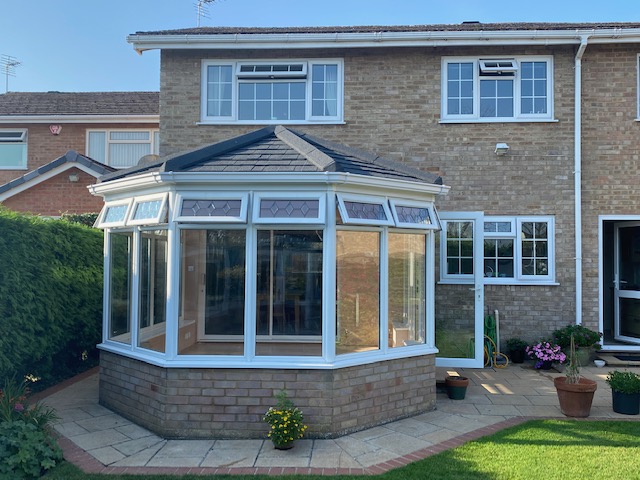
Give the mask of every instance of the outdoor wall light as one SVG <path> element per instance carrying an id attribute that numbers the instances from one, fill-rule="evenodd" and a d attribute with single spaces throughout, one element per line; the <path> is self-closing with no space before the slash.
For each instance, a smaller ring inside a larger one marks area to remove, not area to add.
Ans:
<path id="1" fill-rule="evenodd" d="M 79 180 L 79 175 L 75 173 L 73 173 L 68 176 L 70 182 L 78 182 Z"/>
<path id="2" fill-rule="evenodd" d="M 495 147 L 495 151 L 496 155 L 501 156 L 506 155 L 509 149 L 509 145 L 506 143 L 497 143 Z"/>

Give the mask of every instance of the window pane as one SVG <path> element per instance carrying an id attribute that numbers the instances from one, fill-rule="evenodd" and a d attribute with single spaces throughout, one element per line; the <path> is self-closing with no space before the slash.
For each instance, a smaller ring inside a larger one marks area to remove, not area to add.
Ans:
<path id="1" fill-rule="evenodd" d="M 383 207 L 381 204 L 375 204 L 359 202 L 344 201 L 345 208 L 349 217 L 353 219 L 385 220 L 387 220 L 387 217 Z"/>
<path id="2" fill-rule="evenodd" d="M 342 354 L 379 349 L 379 342 L 380 330 L 379 326 L 380 268 L 380 233 L 374 232 L 337 231 L 336 235 L 337 239 L 336 252 L 337 293 L 336 332 L 336 354 Z"/>
<path id="3" fill-rule="evenodd" d="M 151 153 L 151 143 L 139 144 L 124 143 L 124 144 L 111 143 L 109 146 L 109 165 L 117 168 L 120 167 L 128 167 L 136 165 L 143 156 Z"/>
<path id="4" fill-rule="evenodd" d="M 209 66 L 207 69 L 207 116 L 231 116 L 232 85 L 232 67 L 229 65 L 222 65 L 220 66 Z"/>
<path id="5" fill-rule="evenodd" d="M 472 114 L 473 94 L 473 63 L 449 63 L 447 66 L 447 114 L 451 115 L 468 114 Z"/>
<path id="6" fill-rule="evenodd" d="M 244 82 L 239 84 L 239 120 L 305 120 L 305 82 Z"/>
<path id="7" fill-rule="evenodd" d="M 480 103 L 481 107 L 480 112 L 481 117 L 511 117 L 514 115 L 513 106 L 513 80 L 481 80 L 480 85 Z"/>
<path id="8" fill-rule="evenodd" d="M 547 114 L 547 62 L 521 62 L 522 69 L 521 76 L 521 113 L 526 114 Z"/>
<path id="9" fill-rule="evenodd" d="M 508 277 L 513 277 L 513 267 L 514 263 L 513 246 L 513 239 L 495 239 L 485 238 L 484 245 L 484 273 L 485 277 L 503 278 Z"/>
<path id="10" fill-rule="evenodd" d="M 131 329 L 130 306 L 132 263 L 132 233 L 110 233 L 110 244 L 109 259 L 110 265 L 109 314 L 109 330 L 108 335 L 110 340 L 128 344 L 131 344 Z"/>
<path id="11" fill-rule="evenodd" d="M 241 207 L 242 201 L 238 199 L 230 200 L 226 199 L 204 200 L 184 199 L 182 205 L 181 216 L 204 217 L 209 217 L 213 216 L 220 217 L 239 217 L 241 212 Z"/>
<path id="12" fill-rule="evenodd" d="M 396 212 L 399 222 L 403 223 L 414 224 L 422 224 L 427 225 L 431 224 L 431 220 L 429 210 L 425 208 L 409 206 L 397 205 L 395 207 Z"/>
<path id="13" fill-rule="evenodd" d="M 26 158 L 27 144 L 4 143 L 0 143 L 0 167 L 5 168 L 25 168 L 27 165 Z"/>
<path id="14" fill-rule="evenodd" d="M 258 246 L 257 255 L 257 311 L 256 332 L 259 338 L 256 347 L 256 355 L 283 355 L 282 345 L 273 342 L 280 342 L 283 338 L 292 341 L 297 337 L 316 337 L 316 343 L 294 344 L 288 348 L 295 348 L 295 355 L 321 355 L 322 316 L 322 253 L 323 249 L 322 230 L 304 231 L 288 231 L 260 230 L 257 237 Z"/>
<path id="15" fill-rule="evenodd" d="M 142 232 L 140 250 L 140 320 L 138 341 L 140 347 L 160 352 L 165 352 L 166 312 L 167 284 L 166 280 L 167 254 L 167 232 L 160 230 L 153 232 Z"/>
<path id="16" fill-rule="evenodd" d="M 446 230 L 447 242 L 447 273 L 455 275 L 462 274 L 473 274 L 473 222 L 459 221 L 448 221 Z"/>
<path id="17" fill-rule="evenodd" d="M 521 226 L 522 236 L 522 270 L 524 275 L 549 275 L 548 260 L 548 251 L 549 247 L 548 234 L 548 226 L 547 222 L 522 222 Z"/>
<path id="18" fill-rule="evenodd" d="M 138 203 L 136 204 L 135 211 L 133 215 L 133 220 L 154 219 L 159 216 L 161 207 L 163 203 L 163 200 L 159 200 L 147 201 Z"/>
<path id="19" fill-rule="evenodd" d="M 120 131 L 111 131 L 109 137 L 111 141 L 146 141 L 150 141 L 150 132 L 146 131 L 130 131 L 126 132 Z"/>
<path id="20" fill-rule="evenodd" d="M 260 218 L 319 218 L 319 200 L 302 199 L 298 200 L 280 200 L 262 199 L 260 203 Z"/>
<path id="21" fill-rule="evenodd" d="M 102 163 L 106 163 L 106 132 L 101 131 L 99 132 L 89 132 L 89 138 L 88 155 L 93 159 L 97 161 Z"/>
<path id="22" fill-rule="evenodd" d="M 388 315 L 389 347 L 398 347 L 425 343 L 425 328 L 426 316 L 425 303 L 426 297 L 425 280 L 426 272 L 425 253 L 426 243 L 424 235 L 396 234 L 392 232 L 389 236 L 388 258 L 389 270 L 388 281 L 389 289 L 388 298 L 389 308 Z"/>
<path id="23" fill-rule="evenodd" d="M 124 222 L 128 207 L 128 205 L 117 205 L 115 206 L 108 207 L 107 211 L 104 218 L 103 223 L 107 223 Z"/>
<path id="24" fill-rule="evenodd" d="M 244 351 L 245 260 L 246 235 L 244 230 L 215 230 L 181 230 L 180 305 L 178 340 L 178 353 L 182 355 L 242 355 Z M 202 338 L 198 332 L 204 333 Z"/>

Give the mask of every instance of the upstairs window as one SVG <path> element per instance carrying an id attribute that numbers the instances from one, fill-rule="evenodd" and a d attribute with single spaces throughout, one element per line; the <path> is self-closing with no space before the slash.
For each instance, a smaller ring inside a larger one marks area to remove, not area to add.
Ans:
<path id="1" fill-rule="evenodd" d="M 251 62 L 241 62 L 207 61 L 203 62 L 202 85 L 202 121 L 208 123 L 258 123 L 262 124 L 277 123 L 305 123 L 309 122 L 334 123 L 342 121 L 342 60 L 334 60 Z"/>
<path id="2" fill-rule="evenodd" d="M 158 154 L 159 148 L 159 137 L 158 130 L 89 130 L 87 133 L 87 153 L 89 157 L 104 164 L 109 165 L 115 168 L 126 168 L 137 165 L 139 161 L 143 156 L 151 154 Z"/>
<path id="3" fill-rule="evenodd" d="M 442 106 L 442 120 L 460 122 L 522 121 L 549 120 L 553 119 L 552 96 L 552 59 L 548 57 L 490 58 L 468 58 L 448 57 L 443 59 L 442 89 L 443 93 Z"/>
<path id="4" fill-rule="evenodd" d="M 8 130 L 0 129 L 0 169 L 27 169 L 27 130 L 20 129 L 16 130 Z"/>

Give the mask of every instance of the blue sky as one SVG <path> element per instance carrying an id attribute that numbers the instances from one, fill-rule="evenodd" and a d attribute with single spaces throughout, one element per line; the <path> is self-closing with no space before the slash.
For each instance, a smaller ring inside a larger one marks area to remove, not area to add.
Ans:
<path id="1" fill-rule="evenodd" d="M 9 77 L 9 91 L 118 91 L 159 90 L 159 52 L 151 51 L 139 56 L 126 41 L 126 36 L 134 32 L 194 27 L 197 23 L 195 0 L 2 0 L 0 20 L 0 53 L 17 58 L 22 64 L 15 69 L 15 77 Z M 542 21 L 547 22 L 604 22 L 609 21 L 640 22 L 640 0 L 538 0 L 531 2 L 515 0 L 219 0 L 208 6 L 208 18 L 202 18 L 201 26 L 274 26 L 375 25 L 454 24 L 469 20 L 488 22 Z M 0 94 L 5 92 L 5 76 L 3 68 L 0 72 Z"/>

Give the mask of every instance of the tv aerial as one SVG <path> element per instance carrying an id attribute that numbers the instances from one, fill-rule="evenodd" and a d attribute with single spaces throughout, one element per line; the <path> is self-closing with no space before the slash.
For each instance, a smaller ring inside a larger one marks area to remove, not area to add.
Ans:
<path id="1" fill-rule="evenodd" d="M 201 25 L 201 18 L 210 18 L 208 8 L 209 5 L 217 1 L 218 0 L 198 0 L 195 5 L 197 12 L 197 27 L 199 28 Z"/>
<path id="2" fill-rule="evenodd" d="M 0 55 L 0 68 L 4 69 L 5 81 L 5 93 L 9 92 L 9 76 L 15 76 L 15 68 L 21 65 L 22 63 L 12 56 L 4 54 Z"/>

